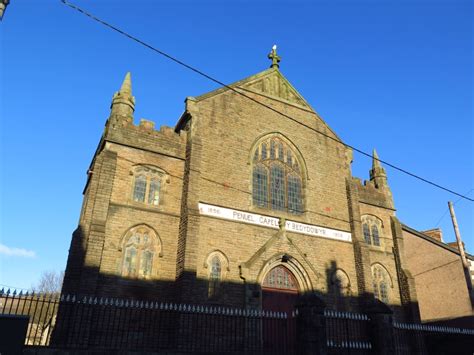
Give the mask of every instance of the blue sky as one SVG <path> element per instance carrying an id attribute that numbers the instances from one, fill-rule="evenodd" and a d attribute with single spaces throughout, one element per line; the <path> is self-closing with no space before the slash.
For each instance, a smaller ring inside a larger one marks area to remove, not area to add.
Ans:
<path id="1" fill-rule="evenodd" d="M 380 158 L 459 192 L 474 197 L 473 96 L 473 7 L 471 1 L 452 0 L 440 1 L 199 1 L 74 1 L 85 9 L 226 83 L 231 83 L 268 68 L 266 56 L 274 43 L 278 44 L 282 72 L 340 137 L 346 142 L 368 152 L 376 147 Z M 159 125 L 173 126 L 184 108 L 183 101 L 186 96 L 197 96 L 216 88 L 215 84 L 92 21 L 57 1 L 47 0 L 38 5 L 38 1 L 12 1 L 0 26 L 1 35 L 0 110 L 0 284 L 28 288 L 37 281 L 43 270 L 64 270 L 72 231 L 77 227 L 87 169 L 103 129 L 112 96 L 119 87 L 126 72 L 131 70 L 136 104 L 135 117 L 153 120 Z M 474 204 L 386 168 L 401 222 L 420 230 L 441 226 L 448 243 L 455 239 L 447 208 L 447 200 L 457 201 L 455 208 L 462 235 L 468 250 L 474 254 Z M 371 161 L 355 152 L 352 175 L 367 179 Z"/>

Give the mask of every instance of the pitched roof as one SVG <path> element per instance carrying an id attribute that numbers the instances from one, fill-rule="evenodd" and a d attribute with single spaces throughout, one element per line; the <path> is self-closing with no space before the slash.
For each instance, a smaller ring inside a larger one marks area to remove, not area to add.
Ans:
<path id="1" fill-rule="evenodd" d="M 329 130 L 337 139 L 342 141 L 339 137 L 327 124 L 303 97 L 277 68 L 273 67 L 228 85 L 199 96 L 191 98 L 198 102 L 231 90 L 230 88 L 242 91 L 243 93 L 250 92 L 275 100 L 285 103 L 314 114 Z M 175 129 L 179 130 L 185 120 L 186 111 L 178 121 Z"/>
<path id="2" fill-rule="evenodd" d="M 241 89 L 259 94 L 304 108 L 313 112 L 315 112 L 308 102 L 302 96 L 281 73 L 277 68 L 270 68 L 261 72 L 231 84 L 227 86 L 232 88 Z M 197 102 L 224 92 L 230 89 L 227 87 L 223 87 L 200 96 L 196 97 Z"/>

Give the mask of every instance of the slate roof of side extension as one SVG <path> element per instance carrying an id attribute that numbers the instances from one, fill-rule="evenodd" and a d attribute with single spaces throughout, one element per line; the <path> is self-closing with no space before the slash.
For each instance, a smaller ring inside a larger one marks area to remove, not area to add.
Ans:
<path id="1" fill-rule="evenodd" d="M 228 91 L 230 86 L 230 88 L 237 89 L 244 93 L 249 92 L 296 107 L 315 115 L 337 139 L 342 142 L 340 138 L 327 124 L 320 116 L 277 68 L 270 68 L 228 85 L 228 87 L 222 87 L 199 96 L 190 98 L 198 102 L 212 97 Z M 278 81 L 277 87 L 285 89 L 276 91 L 265 85 L 265 81 Z M 186 111 L 179 119 L 175 127 L 175 132 L 180 129 L 186 117 Z"/>
<path id="2" fill-rule="evenodd" d="M 406 225 L 402 223 L 402 229 L 415 235 L 425 240 L 445 249 L 454 253 L 458 255 L 460 255 L 460 253 L 458 249 L 448 245 L 433 238 Z M 474 256 L 466 252 L 466 257 L 469 259 L 474 260 Z"/>

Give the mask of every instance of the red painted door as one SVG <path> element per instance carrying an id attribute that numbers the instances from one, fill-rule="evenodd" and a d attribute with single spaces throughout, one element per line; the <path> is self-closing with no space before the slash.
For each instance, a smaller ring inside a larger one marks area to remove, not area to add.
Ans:
<path id="1" fill-rule="evenodd" d="M 283 266 L 277 266 L 268 273 L 265 278 L 262 287 L 262 307 L 264 311 L 282 312 L 286 314 L 286 318 L 274 317 L 268 317 L 263 320 L 263 329 L 264 345 L 266 349 L 279 349 L 280 351 L 284 349 L 290 352 L 294 345 L 295 327 L 293 314 L 298 296 L 298 289 L 297 282 L 294 276 L 288 269 Z"/>

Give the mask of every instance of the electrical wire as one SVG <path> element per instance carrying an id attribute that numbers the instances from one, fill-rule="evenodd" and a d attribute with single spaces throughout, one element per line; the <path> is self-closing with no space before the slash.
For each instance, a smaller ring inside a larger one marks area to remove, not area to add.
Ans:
<path id="1" fill-rule="evenodd" d="M 441 221 L 442 221 L 449 211 L 449 208 L 447 208 L 444 213 L 439 219 L 437 223 L 435 224 L 435 228 L 436 228 L 440 225 Z M 468 195 L 473 191 L 474 191 L 474 189 L 470 189 L 467 193 L 463 194 L 467 196 Z M 461 198 L 459 198 L 452 204 L 455 205 L 460 201 L 463 199 Z"/>
<path id="2" fill-rule="evenodd" d="M 233 87 L 228 85 L 217 79 L 190 65 L 189 65 L 178 59 L 126 32 L 110 24 L 75 5 L 65 0 L 59 0 L 65 5 L 81 13 L 99 23 L 155 52 L 209 80 L 222 86 L 262 106 L 311 130 L 327 138 L 370 158 L 374 159 L 385 165 L 414 178 L 440 189 L 460 197 L 461 198 L 469 201 L 474 202 L 474 199 L 468 197 L 462 194 L 452 190 L 432 181 L 410 172 L 386 161 L 373 157 L 372 154 L 365 152 L 349 144 L 343 142 L 338 139 L 327 134 L 299 121 L 296 119 L 240 91 Z"/>

